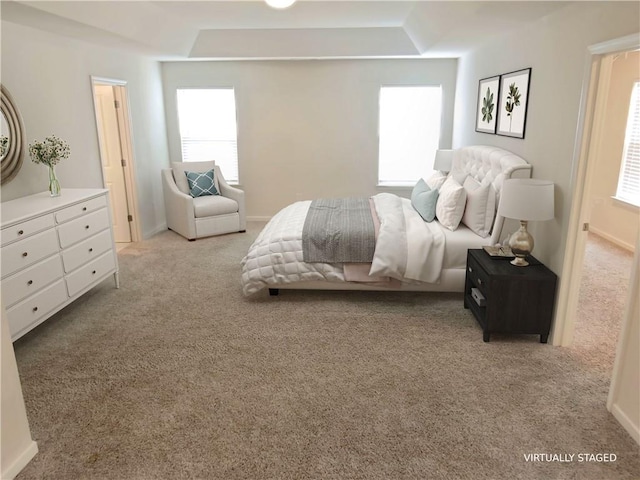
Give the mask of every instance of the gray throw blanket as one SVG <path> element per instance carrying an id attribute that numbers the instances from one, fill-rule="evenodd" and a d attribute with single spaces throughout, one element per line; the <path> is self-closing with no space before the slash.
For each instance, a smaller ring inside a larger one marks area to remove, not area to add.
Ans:
<path id="1" fill-rule="evenodd" d="M 368 198 L 347 198 L 345 199 L 323 199 L 313 200 L 306 217 L 302 233 L 303 261 L 309 263 L 372 263 L 375 247 L 375 236 L 374 225 Z"/>

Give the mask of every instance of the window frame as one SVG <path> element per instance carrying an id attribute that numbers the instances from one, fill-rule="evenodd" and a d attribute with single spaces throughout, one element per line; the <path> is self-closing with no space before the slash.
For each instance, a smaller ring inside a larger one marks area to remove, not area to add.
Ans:
<path id="1" fill-rule="evenodd" d="M 233 96 L 235 115 L 235 177 L 227 173 L 228 169 L 216 161 L 216 165 L 220 166 L 226 181 L 231 185 L 237 186 L 240 185 L 240 143 L 239 139 L 240 135 L 238 105 L 236 87 L 227 85 L 223 86 L 211 86 L 177 87 L 175 95 L 176 101 L 176 109 L 178 140 L 178 144 L 181 161 L 188 164 L 190 161 L 184 158 L 183 138 L 180 123 L 180 103 L 179 101 L 180 91 L 190 91 L 199 90 L 203 91 L 230 90 Z M 212 160 L 213 159 L 190 160 L 194 162 Z"/>
<path id="2" fill-rule="evenodd" d="M 380 148 L 381 142 L 381 124 L 382 116 L 381 105 L 383 88 L 431 88 L 438 89 L 440 93 L 440 110 L 438 120 L 438 125 L 439 129 L 438 134 L 437 145 L 434 151 L 434 159 L 435 157 L 435 151 L 440 148 L 442 142 L 443 130 L 443 121 L 445 113 L 445 90 L 442 83 L 416 83 L 414 84 L 381 84 L 378 90 L 378 112 L 377 145 L 378 153 L 377 158 L 376 187 L 389 190 L 396 189 L 408 189 L 413 187 L 420 177 L 413 181 L 407 181 L 402 183 L 398 183 L 393 181 L 385 181 L 381 180 L 381 152 Z M 429 173 L 429 168 L 427 163 L 424 169 L 425 175 Z"/>
<path id="3" fill-rule="evenodd" d="M 616 187 L 616 192 L 613 198 L 617 201 L 633 207 L 640 208 L 640 191 L 637 192 L 637 198 L 628 197 L 624 184 L 630 169 L 640 169 L 640 79 L 636 79 L 633 83 L 629 97 L 627 119 L 625 126 L 625 135 L 618 179 Z M 637 158 L 633 159 L 632 166 L 629 166 L 629 151 L 630 145 L 636 145 Z"/>

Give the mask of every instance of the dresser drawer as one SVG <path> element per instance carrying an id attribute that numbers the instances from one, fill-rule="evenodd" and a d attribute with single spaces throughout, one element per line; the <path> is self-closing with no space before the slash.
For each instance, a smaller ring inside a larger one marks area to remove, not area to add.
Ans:
<path id="1" fill-rule="evenodd" d="M 54 221 L 53 214 L 48 214 L 31 219 L 2 229 L 0 233 L 1 243 L 2 247 L 7 244 L 24 238 L 54 226 Z"/>
<path id="2" fill-rule="evenodd" d="M 473 283 L 477 286 L 480 291 L 486 295 L 489 279 L 488 275 L 478 264 L 472 257 L 469 257 L 467 267 L 467 274 Z"/>
<path id="3" fill-rule="evenodd" d="M 20 335 L 25 329 L 27 330 L 40 320 L 47 317 L 50 312 L 68 299 L 63 279 L 61 279 L 20 303 L 7 310 L 7 315 L 10 333 L 13 339 Z"/>
<path id="4" fill-rule="evenodd" d="M 66 277 L 69 296 L 74 296 L 82 290 L 96 281 L 102 278 L 107 274 L 115 272 L 115 258 L 112 250 L 76 270 Z"/>
<path id="5" fill-rule="evenodd" d="M 107 201 L 105 196 L 100 196 L 62 209 L 55 213 L 55 219 L 58 224 L 63 223 L 74 218 L 78 217 L 107 206 Z"/>
<path id="6" fill-rule="evenodd" d="M 101 254 L 113 248 L 113 244 L 111 238 L 111 231 L 107 229 L 80 243 L 69 248 L 62 253 L 64 270 L 67 274 L 84 264 L 96 258 Z"/>
<path id="7" fill-rule="evenodd" d="M 2 297 L 5 305 L 9 307 L 15 303 L 37 292 L 45 286 L 63 277 L 63 272 L 60 257 L 55 255 L 2 280 Z"/>
<path id="8" fill-rule="evenodd" d="M 11 274 L 59 251 L 57 235 L 53 228 L 43 232 L 3 247 L 1 251 L 1 271 L 3 277 Z"/>
<path id="9" fill-rule="evenodd" d="M 106 207 L 99 210 L 58 226 L 58 234 L 60 241 L 60 247 L 65 248 L 83 240 L 109 227 L 109 220 Z"/>

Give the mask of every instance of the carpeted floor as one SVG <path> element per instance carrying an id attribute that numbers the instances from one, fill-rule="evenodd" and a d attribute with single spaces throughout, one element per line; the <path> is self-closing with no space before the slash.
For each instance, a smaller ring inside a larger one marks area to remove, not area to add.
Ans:
<path id="1" fill-rule="evenodd" d="M 120 251 L 121 288 L 117 290 L 109 279 L 14 344 L 32 433 L 41 451 L 17 478 L 28 479 L 425 479 L 633 479 L 640 473 L 640 455 L 637 445 L 605 408 L 609 380 L 574 350 L 540 344 L 535 336 L 495 336 L 486 344 L 472 314 L 462 307 L 462 294 L 331 292 L 285 292 L 271 298 L 266 291 L 245 299 L 239 284 L 240 260 L 262 225 L 250 223 L 248 232 L 188 242 L 170 231 Z M 576 455 L 573 462 L 525 461 L 525 454 Z M 614 453 L 616 462 L 579 462 L 577 454 Z"/>
<path id="2" fill-rule="evenodd" d="M 633 259 L 633 253 L 623 249 L 594 234 L 589 234 L 586 250 L 580 292 L 577 320 L 575 328 L 573 349 L 583 362 L 591 365 L 595 371 L 610 377 L 613 364 L 626 303 Z"/>

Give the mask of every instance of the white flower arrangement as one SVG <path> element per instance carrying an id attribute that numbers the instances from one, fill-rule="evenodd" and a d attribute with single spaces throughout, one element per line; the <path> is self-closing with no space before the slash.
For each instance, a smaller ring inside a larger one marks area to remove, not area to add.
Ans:
<path id="1" fill-rule="evenodd" d="M 43 142 L 35 141 L 29 145 L 29 153 L 33 162 L 43 164 L 52 167 L 60 162 L 60 160 L 68 158 L 70 155 L 70 148 L 67 143 L 54 135 L 48 137 L 47 136 Z"/>

